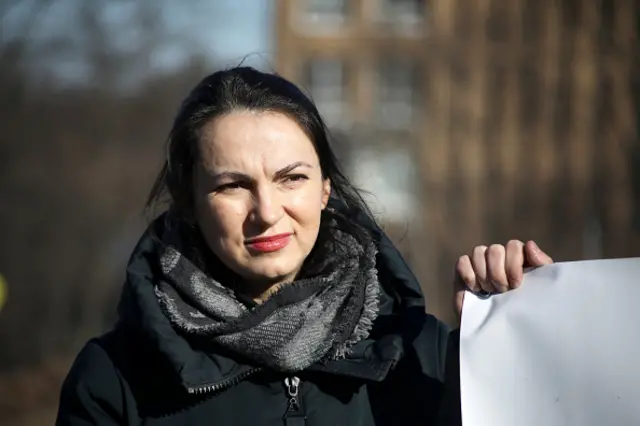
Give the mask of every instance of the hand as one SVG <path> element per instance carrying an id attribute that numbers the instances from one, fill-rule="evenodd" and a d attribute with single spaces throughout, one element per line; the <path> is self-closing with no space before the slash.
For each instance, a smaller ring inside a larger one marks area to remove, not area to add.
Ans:
<path id="1" fill-rule="evenodd" d="M 528 267 L 536 267 L 552 263 L 554 261 L 531 240 L 526 243 L 516 240 L 511 240 L 505 245 L 495 244 L 488 247 L 481 245 L 475 247 L 471 255 L 465 255 L 459 258 L 456 267 L 454 283 L 455 295 L 455 310 L 459 321 L 461 316 L 465 290 L 470 290 L 474 292 L 502 293 L 516 288 L 521 284 L 523 277 L 523 268 Z"/>

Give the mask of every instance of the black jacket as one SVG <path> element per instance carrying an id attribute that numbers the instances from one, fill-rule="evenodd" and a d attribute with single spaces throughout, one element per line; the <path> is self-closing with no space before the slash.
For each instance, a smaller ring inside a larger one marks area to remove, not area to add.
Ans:
<path id="1" fill-rule="evenodd" d="M 287 388 L 284 375 L 259 368 L 236 357 L 219 352 L 211 353 L 193 345 L 176 332 L 161 311 L 153 292 L 153 283 L 157 273 L 157 250 L 154 240 L 147 234 L 141 239 L 129 262 L 125 290 L 134 292 L 137 303 L 136 321 L 121 322 L 110 332 L 87 343 L 76 359 L 62 387 L 57 426 L 112 425 L 216 425 L 379 425 L 434 425 L 439 414 L 441 424 L 459 424 L 459 402 L 456 372 L 452 372 L 451 389 L 445 393 L 445 355 L 449 333 L 445 325 L 432 316 L 424 313 L 424 301 L 419 285 L 396 249 L 379 230 L 380 237 L 379 252 L 377 261 L 379 278 L 384 290 L 381 300 L 380 312 L 369 339 L 358 343 L 348 358 L 310 367 L 288 380 L 300 380 L 298 387 Z M 448 354 L 455 368 L 457 354 L 455 348 Z"/>

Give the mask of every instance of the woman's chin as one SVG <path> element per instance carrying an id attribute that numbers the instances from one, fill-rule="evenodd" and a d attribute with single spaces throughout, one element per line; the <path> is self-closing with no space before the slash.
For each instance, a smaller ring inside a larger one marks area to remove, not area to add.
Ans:
<path id="1" fill-rule="evenodd" d="M 275 285 L 293 281 L 297 274 L 299 268 L 285 267 L 273 267 L 276 265 L 270 265 L 269 267 L 259 268 L 252 268 L 250 272 L 247 276 L 250 276 L 251 281 Z"/>
<path id="2" fill-rule="evenodd" d="M 282 284 L 288 282 L 292 282 L 295 278 L 295 272 L 288 272 L 290 273 L 275 271 L 266 271 L 262 273 L 254 275 L 255 281 L 262 282 L 268 285 L 269 284 L 273 285 Z"/>
<path id="3" fill-rule="evenodd" d="M 287 256 L 278 256 L 276 257 L 257 259 L 254 258 L 252 262 L 247 262 L 243 268 L 247 273 L 242 275 L 255 281 L 273 282 L 276 283 L 293 280 L 300 269 L 302 262 Z"/>

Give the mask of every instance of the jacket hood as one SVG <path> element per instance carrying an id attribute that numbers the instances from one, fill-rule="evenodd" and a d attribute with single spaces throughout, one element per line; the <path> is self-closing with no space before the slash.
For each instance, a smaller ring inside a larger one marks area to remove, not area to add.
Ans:
<path id="1" fill-rule="evenodd" d="M 162 311 L 156 296 L 154 287 L 161 273 L 158 259 L 161 252 L 157 235 L 162 235 L 163 219 L 162 215 L 151 224 L 134 249 L 127 266 L 126 279 L 119 306 L 119 321 L 117 327 L 135 337 L 133 342 L 150 346 L 151 352 L 158 352 L 178 375 L 181 382 L 191 393 L 201 389 L 211 389 L 222 383 L 230 382 L 240 378 L 257 368 L 234 356 L 205 350 L 196 346 L 176 331 Z M 403 355 L 406 346 L 420 333 L 418 316 L 424 316 L 425 309 L 424 298 L 418 282 L 392 243 L 366 214 L 360 213 L 354 218 L 372 233 L 378 245 L 376 265 L 382 289 L 379 314 L 369 338 L 356 344 L 347 358 L 311 366 L 311 370 L 381 381 Z"/>

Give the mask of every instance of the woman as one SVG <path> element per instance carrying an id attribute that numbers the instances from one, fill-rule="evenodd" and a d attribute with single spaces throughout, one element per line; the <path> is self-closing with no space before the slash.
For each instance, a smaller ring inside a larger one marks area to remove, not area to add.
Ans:
<path id="1" fill-rule="evenodd" d="M 424 312 L 424 301 L 417 282 L 394 247 L 376 225 L 358 193 L 340 171 L 328 142 L 325 125 L 312 102 L 295 86 L 279 76 L 244 67 L 217 72 L 204 79 L 183 102 L 169 137 L 167 161 L 152 190 L 148 206 L 157 205 L 168 192 L 170 208 L 152 223 L 132 254 L 119 308 L 120 321 L 112 331 L 89 342 L 79 354 L 62 388 L 57 425 L 356 425 L 435 424 L 438 413 L 447 425 L 458 412 L 455 370 L 450 396 L 446 396 L 444 362 L 449 332 L 443 324 Z M 477 247 L 471 256 L 458 261 L 457 287 L 494 292 L 516 286 L 526 262 L 538 265 L 549 261 L 541 251 L 512 241 L 507 246 Z M 449 397 L 454 410 L 439 409 Z M 463 291 L 458 292 L 457 307 L 461 310 Z"/>

